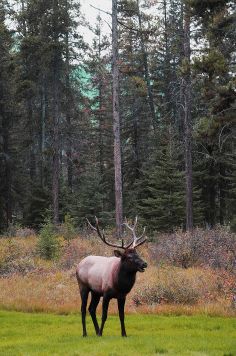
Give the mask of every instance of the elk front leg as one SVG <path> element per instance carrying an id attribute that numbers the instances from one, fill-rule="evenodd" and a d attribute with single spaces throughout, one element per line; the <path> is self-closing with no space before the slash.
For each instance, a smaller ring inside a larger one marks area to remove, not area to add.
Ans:
<path id="1" fill-rule="evenodd" d="M 110 299 L 111 299 L 110 296 L 105 294 L 103 297 L 102 312 L 102 320 L 100 329 L 98 335 L 101 336 L 102 336 L 104 325 L 106 321 L 107 317 L 107 315 Z"/>
<path id="2" fill-rule="evenodd" d="M 118 298 L 118 305 L 119 315 L 121 327 L 121 335 L 124 337 L 128 336 L 126 334 L 126 333 L 124 321 L 124 313 L 125 299 L 126 301 L 125 297 L 123 298 Z"/>

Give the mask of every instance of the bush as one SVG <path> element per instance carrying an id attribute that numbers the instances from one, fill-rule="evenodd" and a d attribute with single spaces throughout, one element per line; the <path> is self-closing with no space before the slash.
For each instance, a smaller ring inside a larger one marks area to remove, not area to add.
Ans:
<path id="1" fill-rule="evenodd" d="M 29 228 L 25 227 L 27 228 L 20 228 L 16 230 L 16 234 L 15 236 L 24 238 L 28 237 L 33 236 L 35 235 L 35 231 L 33 229 Z"/>
<path id="2" fill-rule="evenodd" d="M 6 262 L 1 266 L 0 264 L 0 274 L 4 276 L 8 276 L 13 274 L 15 273 L 19 273 L 24 275 L 36 269 L 36 267 L 33 259 L 28 257 L 22 257 L 24 258 L 20 258 L 12 260 Z"/>
<path id="3" fill-rule="evenodd" d="M 151 259 L 156 260 L 159 264 L 167 262 L 172 265 L 187 268 L 194 266 L 209 266 L 213 268 L 222 268 L 232 272 L 236 270 L 236 235 L 232 233 L 225 227 L 217 227 L 216 229 L 210 230 L 195 229 L 190 233 L 177 232 L 169 235 L 160 235 L 158 238 L 159 242 L 151 247 Z"/>
<path id="4" fill-rule="evenodd" d="M 57 236 L 55 232 L 54 226 L 52 223 L 50 218 L 46 218 L 45 222 L 40 232 L 38 240 L 37 249 L 41 257 L 48 260 L 54 259 L 59 256 L 60 245 Z"/>
<path id="5" fill-rule="evenodd" d="M 212 271 L 204 269 L 196 269 L 194 268 L 186 270 L 171 267 L 173 268 L 159 268 L 161 269 L 152 268 L 148 271 L 149 275 L 148 280 L 144 279 L 138 286 L 138 288 L 133 296 L 133 300 L 136 305 L 147 304 L 169 303 L 176 304 L 195 304 L 201 301 L 205 298 L 208 300 L 213 298 L 224 290 L 219 290 L 219 284 L 223 285 L 223 281 L 219 280 L 219 276 L 212 273 Z"/>
<path id="6" fill-rule="evenodd" d="M 1 240 L 0 251 L 0 274 L 5 274 L 9 272 L 9 265 L 16 259 L 20 257 L 20 253 L 19 249 L 17 245 L 13 239 L 9 238 L 5 239 L 3 239 Z"/>
<path id="7" fill-rule="evenodd" d="M 4 235 L 7 237 L 15 237 L 17 233 L 18 230 L 21 229 L 21 225 L 18 223 L 10 223 Z"/>
<path id="8" fill-rule="evenodd" d="M 62 255 L 59 262 L 60 266 L 64 269 L 69 269 L 73 267 L 75 265 L 79 263 L 82 258 L 86 255 L 86 250 L 83 245 L 83 243 L 79 244 L 78 241 L 72 240 L 64 249 Z"/>

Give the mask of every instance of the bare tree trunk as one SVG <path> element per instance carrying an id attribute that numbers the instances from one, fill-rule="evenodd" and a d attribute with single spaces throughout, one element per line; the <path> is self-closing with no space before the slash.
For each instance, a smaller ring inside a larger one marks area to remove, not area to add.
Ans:
<path id="1" fill-rule="evenodd" d="M 46 127 L 46 82 L 44 77 L 43 76 L 41 91 L 41 113 L 40 132 L 39 142 L 40 150 L 40 184 L 42 188 L 44 185 L 44 163 L 45 139 L 46 131 L 45 133 Z"/>
<path id="2" fill-rule="evenodd" d="M 167 8 L 167 1 L 163 0 L 163 5 L 164 27 L 164 46 L 165 50 L 164 59 L 164 73 L 165 81 L 164 85 L 165 105 L 165 120 L 169 122 L 169 124 L 172 120 L 173 109 L 172 102 L 171 91 L 170 84 L 173 79 L 171 76 L 171 70 L 169 42 L 170 40 L 168 31 Z"/>
<path id="3" fill-rule="evenodd" d="M 184 41 L 183 45 L 184 59 L 184 66 L 187 68 L 184 68 L 183 81 L 183 93 L 184 117 L 185 139 L 185 168 L 186 190 L 186 230 L 190 232 L 193 228 L 193 211 L 192 204 L 193 206 L 192 197 L 193 193 L 192 182 L 192 137 L 191 120 L 192 122 L 191 113 L 191 81 L 190 58 L 191 53 L 190 40 L 190 9 L 189 5 L 187 1 L 185 1 L 184 12 Z"/>
<path id="4" fill-rule="evenodd" d="M 9 127 L 10 117 L 3 110 L 2 117 L 2 139 L 3 153 L 2 151 L 3 159 L 3 185 L 4 183 L 3 195 L 5 203 L 4 205 L 5 215 L 5 220 L 6 226 L 7 228 L 12 221 L 12 171 L 10 155 L 9 148 Z"/>
<path id="5" fill-rule="evenodd" d="M 34 130 L 33 113 L 32 102 L 31 98 L 27 98 L 26 100 L 27 114 L 28 123 L 29 127 L 30 139 L 31 142 L 30 147 L 29 157 L 30 161 L 30 177 L 32 184 L 35 180 L 36 176 L 36 164 L 35 149 Z"/>
<path id="6" fill-rule="evenodd" d="M 67 146 L 66 152 L 67 160 L 67 181 L 68 187 L 70 192 L 72 192 L 73 186 L 73 175 L 72 154 L 72 134 L 71 115 L 71 111 L 68 105 L 66 113 L 67 137 L 66 136 Z M 66 49 L 66 71 L 67 69 L 66 78 L 67 102 L 69 103 L 70 102 L 69 87 L 69 60 L 68 35 L 67 33 L 67 37 L 66 42 L 67 40 Z"/>
<path id="7" fill-rule="evenodd" d="M 59 142 L 59 83 L 59 64 L 60 56 L 58 46 L 58 35 L 56 29 L 56 22 L 54 25 L 54 39 L 55 45 L 53 63 L 53 88 L 52 86 L 53 94 L 52 92 L 53 100 L 52 114 L 53 116 L 53 168 L 52 166 L 53 173 L 52 184 L 53 206 L 53 221 L 56 226 L 59 222 L 59 173 L 60 165 Z M 58 5 L 57 0 L 54 0 L 53 3 L 54 17 L 56 18 L 57 9 Z"/>
<path id="8" fill-rule="evenodd" d="M 67 181 L 68 187 L 70 192 L 72 192 L 73 186 L 73 175 L 72 154 L 72 140 L 71 135 L 72 137 L 71 117 L 70 102 L 71 97 L 70 92 L 70 80 L 69 76 L 70 70 L 69 65 L 70 65 L 69 44 L 69 34 L 67 29 L 65 41 L 66 39 L 66 54 L 65 58 L 66 62 L 66 99 L 68 103 L 66 114 L 67 136 L 66 138 L 67 144 L 66 154 L 67 158 Z M 68 13 L 68 3 L 66 0 L 66 9 Z"/>
<path id="9" fill-rule="evenodd" d="M 56 226 L 59 222 L 59 165 L 60 167 L 59 160 L 60 159 L 59 152 L 59 112 L 58 91 L 57 74 L 56 68 L 54 69 L 53 98 L 53 152 L 53 168 L 52 166 L 53 172 L 52 190 L 53 198 L 53 221 Z"/>
<path id="10" fill-rule="evenodd" d="M 149 70 L 148 61 L 148 55 L 145 46 L 145 42 L 143 36 L 143 31 L 142 20 L 140 12 L 139 0 L 137 0 L 137 8 L 138 14 L 139 30 L 140 38 L 142 54 L 143 58 L 144 74 L 147 87 L 148 101 L 152 117 L 153 128 L 155 131 L 156 125 L 156 117 L 154 101 L 151 85 Z"/>
<path id="11" fill-rule="evenodd" d="M 123 210 L 122 184 L 121 156 L 121 150 L 120 127 L 119 99 L 119 79 L 118 56 L 118 32 L 117 9 L 117 0 L 112 0 L 112 67 L 113 89 L 113 121 L 114 143 L 114 157 L 115 179 L 115 194 L 116 216 L 116 230 L 119 238 L 122 234 Z"/>
<path id="12" fill-rule="evenodd" d="M 104 154 L 103 141 L 103 137 L 102 133 L 104 132 L 103 115 L 102 111 L 103 101 L 103 95 L 102 97 L 103 89 L 103 84 L 102 75 L 100 71 L 99 72 L 99 85 L 98 89 L 99 107 L 99 117 L 98 115 L 99 121 L 99 159 L 100 171 L 101 177 L 103 177 L 104 171 Z M 98 30 L 98 58 L 99 64 L 101 67 L 101 18 L 99 15 L 98 22 Z M 104 201 L 102 205 L 104 206 Z"/>

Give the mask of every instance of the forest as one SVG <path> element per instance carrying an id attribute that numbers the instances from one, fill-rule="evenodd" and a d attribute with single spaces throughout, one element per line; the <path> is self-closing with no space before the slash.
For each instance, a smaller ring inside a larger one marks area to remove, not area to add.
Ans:
<path id="1" fill-rule="evenodd" d="M 102 2 L 99 6 L 96 25 L 92 26 L 83 14 L 78 0 L 0 0 L 0 231 L 5 232 L 13 226 L 22 226 L 38 230 L 50 214 L 54 224 L 64 223 L 66 216 L 71 218 L 77 227 L 85 225 L 85 218 L 93 219 L 96 214 L 105 226 L 117 226 L 118 232 L 124 216 L 131 218 L 138 215 L 142 224 L 147 226 L 149 233 L 160 232 L 172 232 L 177 229 L 188 230 L 198 227 L 210 229 L 218 225 L 224 225 L 236 231 L 236 147 L 235 143 L 236 125 L 236 5 L 234 0 L 124 0 L 114 1 L 110 18 L 110 33 L 104 30 Z M 93 43 L 86 43 L 80 31 L 83 26 L 93 33 Z"/>
<path id="2" fill-rule="evenodd" d="M 187 356 L 194 355 L 224 356 L 236 355 L 236 139 L 236 1 L 231 0 L 0 0 L 0 325 L 0 355 L 159 355 L 163 354 Z M 129 292 L 125 308 L 128 338 L 121 338 L 117 310 L 117 300 L 122 336 L 126 336 L 124 329 L 124 301 Z M 90 303 L 87 314 L 88 338 L 85 329 L 86 302 L 91 291 Z M 109 316 L 102 339 L 103 328 L 110 299 Z M 96 22 L 90 17 L 89 8 L 97 13 Z M 99 324 L 95 319 L 98 305 Z M 78 316 L 81 312 L 83 328 Z M 102 295 L 104 304 L 98 303 Z"/>

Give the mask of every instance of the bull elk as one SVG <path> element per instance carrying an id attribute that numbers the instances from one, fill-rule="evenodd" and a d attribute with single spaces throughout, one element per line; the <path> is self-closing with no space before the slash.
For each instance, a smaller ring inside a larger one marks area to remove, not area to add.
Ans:
<path id="1" fill-rule="evenodd" d="M 127 222 L 123 224 L 132 232 L 132 241 L 125 245 L 123 238 L 120 245 L 112 243 L 106 240 L 104 232 L 100 230 L 98 220 L 96 217 L 96 227 L 92 225 L 88 222 L 90 226 L 98 235 L 103 242 L 109 246 L 122 249 L 124 251 L 114 250 L 114 257 L 92 256 L 88 256 L 80 262 L 76 270 L 76 275 L 79 286 L 81 298 L 81 311 L 83 331 L 83 336 L 87 336 L 86 325 L 86 309 L 89 292 L 91 292 L 91 301 L 88 309 L 90 313 L 95 329 L 97 335 L 102 336 L 104 325 L 106 321 L 109 303 L 112 298 L 117 298 L 119 315 L 121 327 L 121 335 L 125 337 L 126 333 L 124 321 L 124 308 L 126 299 L 126 295 L 130 292 L 135 282 L 137 272 L 144 272 L 147 265 L 136 252 L 136 248 L 141 245 L 146 241 L 145 232 L 145 227 L 143 233 L 140 237 L 136 237 L 135 229 L 137 224 L 137 216 L 132 227 Z M 102 310 L 102 319 L 100 329 L 96 317 L 96 310 L 101 297 L 103 297 Z"/>

